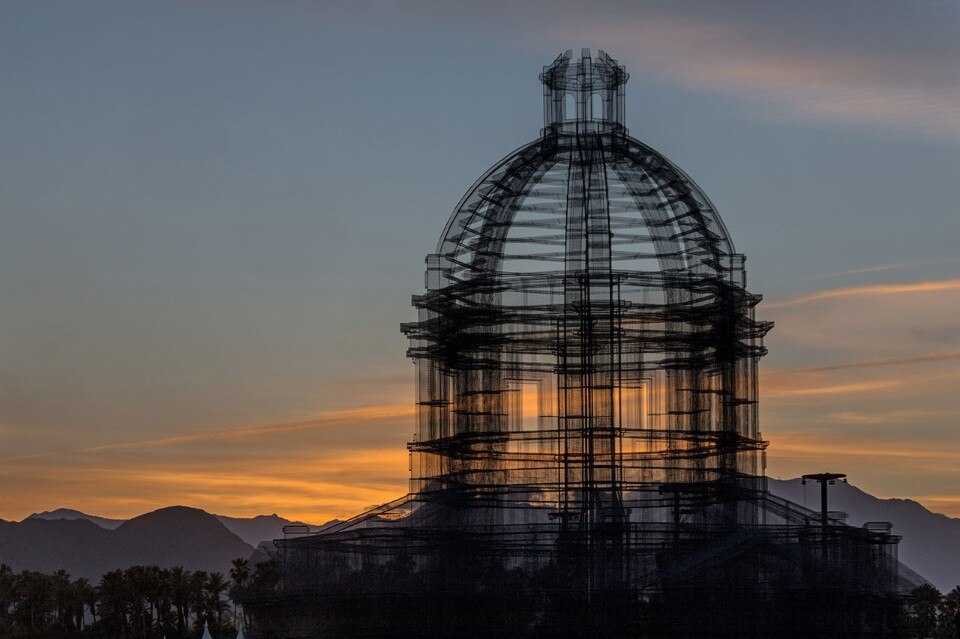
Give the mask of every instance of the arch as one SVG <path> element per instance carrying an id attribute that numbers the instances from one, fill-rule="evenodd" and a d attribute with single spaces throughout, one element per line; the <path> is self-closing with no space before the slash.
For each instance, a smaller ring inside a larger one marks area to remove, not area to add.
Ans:
<path id="1" fill-rule="evenodd" d="M 598 93 L 593 93 L 591 97 L 591 111 L 592 119 L 597 120 L 607 119 L 604 112 L 604 104 L 603 97 Z"/>
<path id="2" fill-rule="evenodd" d="M 568 121 L 571 120 L 575 120 L 577 116 L 576 99 L 572 93 L 565 93 L 563 99 L 563 119 Z"/>

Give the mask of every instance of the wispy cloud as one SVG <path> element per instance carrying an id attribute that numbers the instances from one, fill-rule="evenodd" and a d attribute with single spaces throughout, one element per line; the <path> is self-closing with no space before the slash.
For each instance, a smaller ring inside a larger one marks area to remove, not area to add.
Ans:
<path id="1" fill-rule="evenodd" d="M 960 409 L 927 410 L 923 409 L 899 409 L 897 410 L 873 411 L 862 410 L 858 411 L 852 410 L 842 411 L 828 414 L 828 418 L 841 422 L 862 425 L 876 425 L 888 423 L 916 422 L 921 420 L 928 421 L 934 419 L 955 418 L 960 417 Z"/>
<path id="2" fill-rule="evenodd" d="M 808 455 L 813 458 L 840 455 L 844 457 L 886 458 L 907 460 L 911 463 L 915 463 L 917 459 L 924 458 L 930 460 L 939 459 L 942 463 L 954 459 L 959 451 L 952 449 L 933 450 L 929 448 L 905 447 L 901 441 L 885 446 L 870 445 L 860 441 L 830 439 L 821 434 L 816 439 L 779 436 L 774 440 L 777 455 L 782 455 L 791 453 Z M 955 468 L 955 473 L 960 473 L 960 468 Z"/>
<path id="3" fill-rule="evenodd" d="M 273 424 L 244 427 L 160 438 L 121 442 L 82 448 L 63 450 L 0 458 L 0 463 L 65 455 L 74 455 L 112 451 L 177 446 L 193 443 L 222 441 L 246 438 L 273 436 L 284 433 L 335 426 L 339 424 L 413 416 L 415 410 L 412 404 L 373 406 L 325 412 L 308 419 Z"/>
<path id="4" fill-rule="evenodd" d="M 945 474 L 949 476 L 949 483 L 960 486 L 960 467 L 955 463 L 960 451 L 960 441 L 946 441 L 905 436 L 899 438 L 863 437 L 859 431 L 847 431 L 822 425 L 805 429 L 797 429 L 769 434 L 771 455 L 781 460 L 785 459 L 810 461 L 815 466 L 820 465 L 820 460 L 839 461 L 847 463 L 865 464 L 872 469 L 870 462 L 882 458 L 885 464 L 897 464 L 899 469 L 913 467 L 917 472 Z"/>
<path id="5" fill-rule="evenodd" d="M 31 512 L 67 505 L 98 514 L 127 517 L 172 504 L 190 505 L 220 514 L 247 516 L 269 512 L 316 523 L 350 515 L 397 497 L 406 491 L 407 471 L 407 454 L 403 447 L 340 451 L 290 450 L 270 445 L 266 454 L 258 456 L 255 464 L 249 463 L 249 453 L 224 458 L 180 456 L 158 458 L 146 451 L 139 451 L 133 463 L 117 464 L 105 460 L 89 465 L 76 458 L 52 458 L 32 461 L 40 479 L 24 476 L 22 463 L 0 466 L 0 481 L 12 491 L 0 512 L 3 517 L 19 518 Z"/>
<path id="6" fill-rule="evenodd" d="M 905 269 L 914 266 L 914 263 L 894 263 L 875 266 L 846 270 L 817 276 L 811 279 L 824 279 L 881 272 L 892 270 Z"/>
<path id="7" fill-rule="evenodd" d="M 794 412 L 801 410 L 805 413 L 831 411 L 836 415 L 851 411 L 878 410 L 877 399 L 883 399 L 882 409 L 888 411 L 935 411 L 943 416 L 954 410 L 950 388 L 960 377 L 960 369 L 951 363 L 960 360 L 960 352 L 928 354 L 910 357 L 855 361 L 817 367 L 772 369 L 761 371 L 760 382 L 761 398 L 768 409 L 785 403 L 791 406 Z M 917 404 L 921 401 L 930 402 L 929 396 L 939 396 L 942 405 Z M 916 370 L 896 370 L 897 366 L 918 365 Z M 871 399 L 854 396 L 873 394 Z"/>
<path id="8" fill-rule="evenodd" d="M 928 2 L 923 8 L 913 3 L 886 3 L 882 10 L 865 3 L 852 3 L 849 11 L 829 3 L 810 2 L 771 11 L 770 5 L 757 6 L 751 2 L 644 4 L 642 11 L 612 10 L 597 15 L 614 16 L 614 20 L 586 17 L 555 26 L 548 34 L 553 38 L 574 36 L 581 42 L 603 42 L 610 50 L 653 73 L 695 89 L 723 93 L 737 100 L 745 111 L 769 119 L 821 121 L 870 126 L 927 136 L 939 140 L 960 141 L 960 50 L 942 25 L 957 21 L 955 13 Z M 886 46 L 890 38 L 899 38 L 899 47 Z M 874 19 L 882 12 L 890 14 L 883 20 Z M 862 37 L 861 31 L 874 34 L 876 38 Z"/>
<path id="9" fill-rule="evenodd" d="M 784 388 L 765 390 L 764 396 L 773 398 L 784 397 L 799 397 L 825 395 L 842 395 L 869 392 L 890 388 L 900 384 L 895 380 L 867 382 L 800 388 Z"/>
<path id="10" fill-rule="evenodd" d="M 858 297 L 870 297 L 938 292 L 960 290 L 960 279 L 948 279 L 946 280 L 935 280 L 903 284 L 878 284 L 837 288 L 820 291 L 780 301 L 766 302 L 763 308 L 770 309 L 775 309 L 824 300 Z"/>
<path id="11" fill-rule="evenodd" d="M 637 70 L 689 88 L 718 94 L 736 102 L 739 112 L 769 120 L 826 122 L 923 136 L 938 141 L 960 142 L 960 41 L 955 37 L 960 21 L 955 3 L 900 0 L 809 0 L 791 3 L 754 0 L 685 0 L 646 0 L 642 3 L 606 0 L 585 3 L 568 0 L 531 0 L 521 3 L 496 0 L 480 3 L 457 0 L 442 3 L 421 1 L 404 3 L 404 17 L 435 21 L 452 28 L 465 24 L 509 39 L 511 44 L 530 43 L 551 51 L 560 43 L 580 43 L 603 48 Z"/>
<path id="12" fill-rule="evenodd" d="M 250 515 L 275 512 L 307 521 L 322 522 L 335 517 L 345 517 L 404 493 L 408 477 L 407 453 L 402 440 L 413 431 L 414 404 L 385 404 L 319 412 L 301 419 L 249 425 L 159 438 L 141 439 L 0 458 L 0 483 L 10 489 L 10 498 L 0 508 L 0 517 L 18 517 L 38 509 L 69 506 L 125 518 L 176 502 L 224 514 Z"/>
<path id="13" fill-rule="evenodd" d="M 930 353 L 912 356 L 892 358 L 882 358 L 863 360 L 823 366 L 791 369 L 797 373 L 811 373 L 837 371 L 849 369 L 882 367 L 960 360 L 960 351 L 948 351 L 950 352 Z"/>

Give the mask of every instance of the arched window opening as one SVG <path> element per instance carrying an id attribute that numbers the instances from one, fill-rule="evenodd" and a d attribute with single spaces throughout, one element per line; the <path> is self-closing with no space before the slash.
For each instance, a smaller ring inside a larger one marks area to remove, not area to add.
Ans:
<path id="1" fill-rule="evenodd" d="M 576 110 L 576 102 L 573 94 L 569 93 L 564 95 L 564 101 L 563 114 L 565 120 L 575 120 L 577 115 Z"/>
<path id="2" fill-rule="evenodd" d="M 592 118 L 596 120 L 605 119 L 603 108 L 603 99 L 601 95 L 593 92 L 591 100 L 591 108 Z"/>

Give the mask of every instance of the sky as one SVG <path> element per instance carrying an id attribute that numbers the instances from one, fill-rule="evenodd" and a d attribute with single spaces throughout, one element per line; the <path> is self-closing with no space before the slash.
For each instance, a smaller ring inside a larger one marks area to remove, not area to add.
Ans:
<path id="1" fill-rule="evenodd" d="M 830 469 L 877 496 L 914 498 L 937 512 L 960 514 L 960 2 L 935 0 L 621 2 L 411 2 L 7 0 L 0 8 L 0 292 L 0 519 L 66 506 L 109 517 L 127 517 L 176 503 L 240 517 L 274 512 L 313 523 L 342 518 L 407 492 L 407 442 L 413 433 L 414 372 L 398 325 L 416 319 L 409 298 L 423 289 L 423 264 L 461 195 L 492 163 L 539 134 L 542 115 L 539 71 L 565 49 L 603 48 L 628 69 L 626 122 L 631 133 L 675 161 L 711 196 L 747 263 L 750 290 L 764 294 L 757 317 L 776 322 L 761 369 L 761 424 L 772 478 Z"/>

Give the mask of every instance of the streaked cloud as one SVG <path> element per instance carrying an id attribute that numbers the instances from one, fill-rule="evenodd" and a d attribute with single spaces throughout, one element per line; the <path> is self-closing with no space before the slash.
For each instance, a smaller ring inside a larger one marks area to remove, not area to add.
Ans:
<path id="1" fill-rule="evenodd" d="M 952 360 L 960 347 L 960 278 L 911 282 L 882 283 L 824 289 L 777 301 L 760 303 L 758 316 L 775 321 L 775 327 L 768 339 L 772 363 L 782 366 L 785 361 L 793 367 L 820 368 L 839 365 L 860 368 Z"/>
<path id="2" fill-rule="evenodd" d="M 957 69 L 960 51 L 954 36 L 960 18 L 947 4 L 886 2 L 881 10 L 876 3 L 807 3 L 793 8 L 748 2 L 718 3 L 696 2 L 679 4 L 651 3 L 630 11 L 622 8 L 553 27 L 548 33 L 552 38 L 576 36 L 582 42 L 601 42 L 622 57 L 643 65 L 646 70 L 687 87 L 724 94 L 736 100 L 744 112 L 771 119 L 821 121 L 884 128 L 941 140 L 960 141 L 960 73 Z M 883 38 L 900 37 L 900 47 L 889 47 Z M 947 25 L 954 24 L 952 37 Z"/>
<path id="3" fill-rule="evenodd" d="M 405 493 L 409 473 L 405 445 L 413 430 L 413 406 L 382 405 L 335 411 L 292 422 L 257 425 L 189 436 L 127 442 L 45 454 L 4 459 L 0 465 L 0 482 L 11 492 L 0 508 L 0 518 L 19 518 L 37 510 L 68 506 L 124 518 L 173 503 L 199 507 L 216 513 L 250 515 L 276 512 L 314 522 L 347 516 Z"/>
<path id="4" fill-rule="evenodd" d="M 123 458 L 99 457 L 91 464 L 71 458 L 43 460 L 30 467 L 34 476 L 29 487 L 26 482 L 22 463 L 0 466 L 0 480 L 11 489 L 11 498 L 4 503 L 2 515 L 6 518 L 19 518 L 38 510 L 68 505 L 90 512 L 118 517 L 127 517 L 172 504 L 190 505 L 220 514 L 247 516 L 274 512 L 313 523 L 322 523 L 330 519 L 348 517 L 374 505 L 396 498 L 406 492 L 407 454 L 403 447 L 363 450 L 342 450 L 327 452 L 315 450 L 295 451 L 275 441 L 254 464 L 249 462 L 249 453 L 219 458 L 207 450 L 202 457 L 173 455 L 159 458 L 141 451 Z"/>
<path id="5" fill-rule="evenodd" d="M 885 271 L 905 269 L 915 265 L 912 263 L 901 262 L 903 263 L 896 263 L 846 270 L 817 276 L 811 279 L 824 279 L 838 277 L 844 277 L 854 275 L 858 275 L 881 272 Z"/>
<path id="6" fill-rule="evenodd" d="M 835 433 L 828 437 L 822 432 L 779 435 L 776 440 L 778 454 L 782 456 L 799 454 L 813 458 L 817 456 L 826 457 L 841 456 L 845 458 L 862 457 L 875 459 L 879 457 L 903 460 L 908 464 L 914 464 L 918 458 L 927 459 L 930 464 L 940 463 L 946 468 L 960 453 L 960 445 L 945 446 L 930 442 L 925 445 L 904 446 L 902 442 L 886 443 L 869 443 L 850 436 Z M 954 465 L 952 472 L 960 474 L 960 467 Z"/>
<path id="7" fill-rule="evenodd" d="M 881 410 L 877 411 L 861 410 L 849 410 L 830 413 L 829 418 L 838 422 L 862 425 L 874 425 L 894 422 L 899 423 L 927 420 L 956 419 L 960 418 L 960 409 L 925 410 L 921 409 L 902 409 L 898 410 Z"/>
<path id="8" fill-rule="evenodd" d="M 912 356 L 893 358 L 881 358 L 849 362 L 832 365 L 796 369 L 796 372 L 822 372 L 861 368 L 868 368 L 892 366 L 960 360 L 960 351 L 948 351 L 950 352 L 930 353 Z"/>
<path id="9" fill-rule="evenodd" d="M 832 299 L 856 297 L 865 297 L 953 291 L 960 290 L 960 279 L 948 279 L 946 280 L 936 280 L 903 284 L 877 284 L 830 289 L 816 292 L 780 301 L 765 302 L 763 309 L 774 309 Z"/>
<path id="10" fill-rule="evenodd" d="M 402 11 L 391 3 L 353 6 L 356 12 L 400 20 L 405 18 L 457 27 L 467 21 L 494 36 L 509 39 L 511 45 L 534 43 L 541 48 L 582 45 L 602 47 L 630 67 L 686 88 L 722 95 L 736 104 L 738 113 L 775 121 L 828 122 L 922 136 L 939 141 L 960 142 L 960 47 L 955 34 L 960 25 L 960 14 L 952 3 L 891 0 L 833 2 L 820 0 L 795 3 L 730 0 L 723 2 L 650 0 L 640 3 L 606 0 L 590 3 L 535 0 L 523 3 L 494 0 L 484 3 L 450 2 L 411 2 Z"/>
<path id="11" fill-rule="evenodd" d="M 859 393 L 888 389 L 899 384 L 896 380 L 867 382 L 804 388 L 792 388 L 768 389 L 765 393 L 765 397 L 795 397 L 825 395 L 833 395 Z"/>
<path id="12" fill-rule="evenodd" d="M 287 432 L 321 428 L 346 423 L 364 422 L 389 418 L 412 417 L 415 411 L 413 403 L 400 405 L 371 406 L 327 412 L 308 419 L 276 424 L 253 426 L 153 439 L 121 442 L 77 449 L 53 451 L 12 457 L 0 458 L 0 463 L 6 462 L 64 455 L 72 455 L 129 449 L 140 449 L 176 446 L 193 443 L 208 442 L 215 442 L 234 439 L 273 436 Z"/>
<path id="13" fill-rule="evenodd" d="M 0 483 L 9 488 L 9 497 L 0 508 L 0 518 L 19 518 L 39 510 L 67 506 L 123 518 L 175 503 L 198 507 L 222 514 L 253 515 L 274 512 L 316 523 L 346 517 L 405 493 L 409 473 L 405 445 L 413 431 L 414 405 L 410 402 L 325 411 L 297 420 L 251 425 L 168 437 L 116 442 L 97 446 L 60 449 L 0 459 Z"/>

